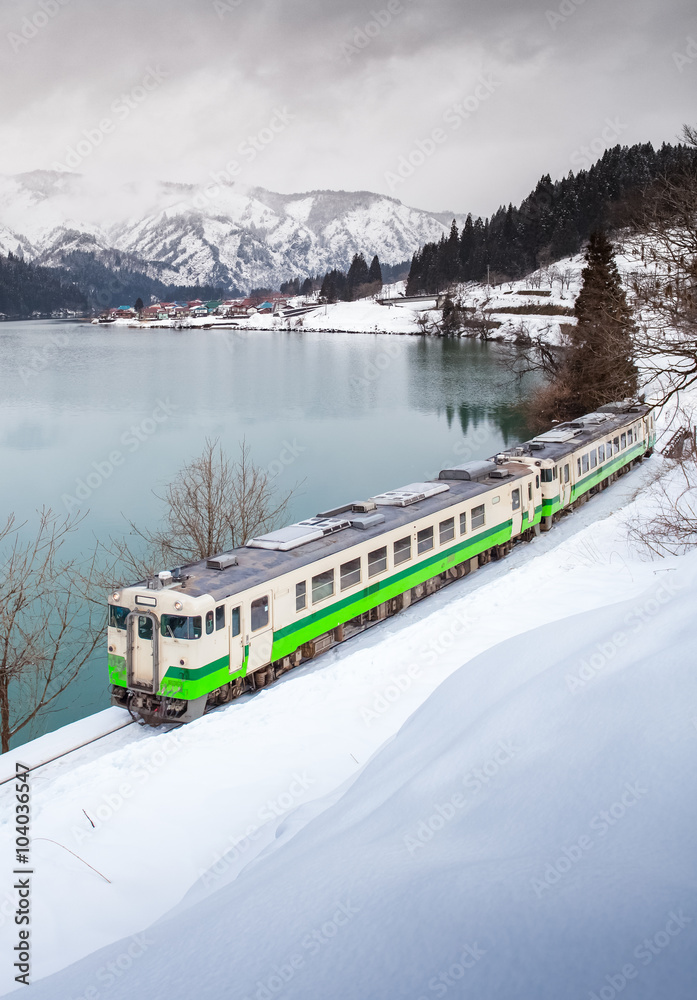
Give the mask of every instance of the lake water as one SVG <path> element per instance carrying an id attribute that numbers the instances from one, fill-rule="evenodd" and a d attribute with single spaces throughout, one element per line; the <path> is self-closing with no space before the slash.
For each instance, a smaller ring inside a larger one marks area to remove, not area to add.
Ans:
<path id="1" fill-rule="evenodd" d="M 257 464 L 271 470 L 281 491 L 301 483 L 292 499 L 288 520 L 314 515 L 321 510 L 435 476 L 443 466 L 492 455 L 506 443 L 523 438 L 527 431 L 513 409 L 533 383 L 513 383 L 505 364 L 511 349 L 495 344 L 425 338 L 297 332 L 139 331 L 54 322 L 0 323 L 0 524 L 12 510 L 20 520 L 32 519 L 36 509 L 46 505 L 61 513 L 78 505 L 88 513 L 80 529 L 80 543 L 125 534 L 128 520 L 148 528 L 157 526 L 162 508 L 156 497 L 181 466 L 200 452 L 206 437 L 217 438 L 233 457 L 244 437 Z M 109 705 L 104 654 L 99 653 L 53 713 L 22 733 L 18 743 Z"/>

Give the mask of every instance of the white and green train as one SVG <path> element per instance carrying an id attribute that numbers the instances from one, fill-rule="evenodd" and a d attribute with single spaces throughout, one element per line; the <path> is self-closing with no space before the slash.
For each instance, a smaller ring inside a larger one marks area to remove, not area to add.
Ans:
<path id="1" fill-rule="evenodd" d="M 283 673 L 475 570 L 491 559 L 504 556 L 517 540 L 529 540 L 568 510 L 604 488 L 652 452 L 655 442 L 654 415 L 647 405 L 612 404 L 541 435 L 488 461 L 472 462 L 441 471 L 438 480 L 413 484 L 355 503 L 351 503 L 249 541 L 245 546 L 170 572 L 115 593 L 109 598 L 108 659 L 113 704 L 125 706 L 151 724 L 190 721 L 248 691 L 264 687 Z"/>

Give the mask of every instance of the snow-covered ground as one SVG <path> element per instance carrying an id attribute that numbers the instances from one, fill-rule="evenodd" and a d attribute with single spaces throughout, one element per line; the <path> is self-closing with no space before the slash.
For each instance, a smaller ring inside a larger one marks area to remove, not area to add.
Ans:
<path id="1" fill-rule="evenodd" d="M 693 996 L 696 913 L 694 856 L 697 730 L 697 641 L 693 626 L 697 584 L 697 557 L 649 559 L 627 543 L 627 531 L 649 504 L 649 493 L 634 495 L 666 461 L 656 456 L 540 538 L 266 689 L 172 734 L 131 728 L 35 773 L 32 782 L 32 969 L 35 997 L 183 998 L 366 997 L 612 997 L 619 995 L 676 1000 Z M 0 909 L 5 956 L 10 955 L 17 929 L 11 921 L 17 893 L 8 884 Z M 0 829 L 3 871 L 12 871 L 8 807 Z M 15 986 L 8 959 L 0 967 L 0 991 Z M 0 790 L 9 807 L 11 785 Z"/>

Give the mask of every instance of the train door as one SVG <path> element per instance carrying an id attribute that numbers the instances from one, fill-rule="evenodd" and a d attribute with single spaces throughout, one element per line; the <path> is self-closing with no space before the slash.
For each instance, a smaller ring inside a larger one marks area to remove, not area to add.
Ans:
<path id="1" fill-rule="evenodd" d="M 514 538 L 520 535 L 522 531 L 522 516 L 523 512 L 522 495 L 523 486 L 520 485 L 512 490 L 511 498 L 512 510 L 512 537 Z"/>
<path id="2" fill-rule="evenodd" d="M 559 489 L 560 501 L 562 508 L 566 507 L 570 501 L 570 492 L 571 488 L 570 479 L 570 463 L 561 463 L 558 468 L 559 476 Z"/>
<path id="3" fill-rule="evenodd" d="M 158 636 L 159 624 L 155 614 L 139 611 L 130 613 L 127 619 L 127 664 L 128 686 L 154 693 L 159 688 L 158 665 Z"/>
<path id="4" fill-rule="evenodd" d="M 273 642 L 273 626 L 271 602 L 271 594 L 269 593 L 251 602 L 249 616 L 249 629 L 248 634 L 249 656 L 247 670 L 248 674 L 267 664 L 271 661 Z"/>
<path id="5" fill-rule="evenodd" d="M 240 671 L 243 665 L 244 659 L 244 645 L 242 633 L 241 606 L 238 606 L 231 609 L 230 638 L 230 673 L 234 674 Z"/>
<path id="6" fill-rule="evenodd" d="M 532 525 L 535 518 L 535 501 L 534 480 L 534 476 L 522 487 L 526 499 L 528 516 L 528 525 Z"/>

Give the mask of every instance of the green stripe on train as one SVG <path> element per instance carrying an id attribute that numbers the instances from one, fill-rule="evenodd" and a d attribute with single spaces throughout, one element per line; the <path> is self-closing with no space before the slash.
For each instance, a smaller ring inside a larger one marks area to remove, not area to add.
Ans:
<path id="1" fill-rule="evenodd" d="M 272 662 L 292 653 L 302 645 L 355 617 L 366 612 L 441 573 L 492 547 L 509 541 L 512 535 L 512 521 L 509 520 L 399 573 L 385 580 L 372 585 L 355 594 L 274 633 L 274 642 L 271 656 Z M 245 646 L 245 659 L 241 670 L 229 675 L 229 658 L 226 657 L 197 669 L 174 667 L 168 669 L 157 693 L 161 695 L 182 700 L 192 700 L 217 689 L 232 680 L 245 675 L 249 649 Z"/>
<path id="2" fill-rule="evenodd" d="M 570 496 L 569 503 L 573 502 L 580 496 L 625 465 L 629 461 L 646 453 L 643 444 L 626 451 L 616 459 L 599 467 L 581 480 L 572 488 Z M 555 497 L 543 499 L 543 516 L 548 517 L 564 508 L 559 495 Z"/>
<path id="3" fill-rule="evenodd" d="M 365 613 L 415 587 L 495 545 L 503 544 L 511 538 L 513 522 L 509 520 L 449 549 L 370 586 L 357 593 L 275 632 L 272 660 L 280 659 L 306 643 L 359 615 Z"/>

